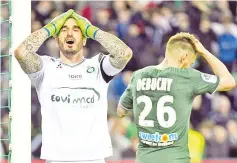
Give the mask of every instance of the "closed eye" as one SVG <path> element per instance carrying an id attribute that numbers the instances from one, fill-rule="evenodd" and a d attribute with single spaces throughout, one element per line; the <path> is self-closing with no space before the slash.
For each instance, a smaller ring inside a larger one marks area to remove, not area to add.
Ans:
<path id="1" fill-rule="evenodd" d="M 73 30 L 77 32 L 77 31 L 81 30 L 77 27 L 74 27 Z"/>
<path id="2" fill-rule="evenodd" d="M 64 32 L 66 31 L 66 28 L 64 28 L 62 29 L 60 30 Z"/>

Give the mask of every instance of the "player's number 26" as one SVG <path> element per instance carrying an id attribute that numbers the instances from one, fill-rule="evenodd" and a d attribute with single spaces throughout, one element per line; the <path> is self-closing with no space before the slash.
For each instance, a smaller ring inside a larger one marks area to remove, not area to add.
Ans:
<path id="1" fill-rule="evenodd" d="M 160 98 L 157 103 L 157 120 L 160 126 L 165 127 L 163 128 L 168 128 L 174 125 L 174 124 L 176 120 L 176 113 L 174 109 L 172 107 L 168 106 L 164 106 L 166 102 L 173 103 L 173 96 L 169 95 L 165 95 Z M 145 104 L 144 108 L 140 114 L 139 117 L 139 125 L 145 127 L 154 127 L 154 121 L 152 120 L 145 120 L 146 116 L 149 114 L 152 109 L 152 102 L 150 98 L 150 97 L 144 95 L 137 97 L 137 103 L 139 104 L 143 102 Z M 165 120 L 164 114 L 167 113 L 168 115 L 168 120 Z"/>

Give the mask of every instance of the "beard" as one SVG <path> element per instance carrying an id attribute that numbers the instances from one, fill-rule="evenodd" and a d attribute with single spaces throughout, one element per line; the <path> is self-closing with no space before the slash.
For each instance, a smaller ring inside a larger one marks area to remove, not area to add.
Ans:
<path id="1" fill-rule="evenodd" d="M 58 46 L 60 50 L 64 55 L 71 56 L 76 55 L 83 47 L 83 40 L 81 40 L 77 41 L 75 38 L 71 37 L 69 38 L 73 38 L 74 41 L 73 44 L 70 45 L 72 46 L 70 49 L 68 46 L 69 44 L 66 43 L 66 40 L 68 37 L 64 39 L 59 40 L 61 39 L 58 39 Z"/>
<path id="2" fill-rule="evenodd" d="M 61 50 L 64 55 L 75 55 L 76 54 L 81 50 L 82 46 L 78 45 L 80 44 L 72 45 L 76 47 L 68 48 L 66 44 L 67 43 L 59 43 L 59 46 L 60 52 Z"/>
<path id="3" fill-rule="evenodd" d="M 61 48 L 59 47 L 63 54 L 68 55 L 74 55 L 78 53 L 80 51 L 77 49 L 73 49 L 65 48 Z"/>

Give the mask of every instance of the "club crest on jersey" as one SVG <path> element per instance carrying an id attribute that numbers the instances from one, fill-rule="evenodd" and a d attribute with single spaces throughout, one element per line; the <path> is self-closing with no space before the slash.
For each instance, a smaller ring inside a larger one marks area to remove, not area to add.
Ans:
<path id="1" fill-rule="evenodd" d="M 174 141 L 178 140 L 178 134 L 176 133 L 166 134 L 165 132 L 164 134 L 156 133 L 153 134 L 151 133 L 140 132 L 142 131 L 139 132 L 139 137 L 143 143 L 151 146 L 168 146 L 173 144 L 174 142 Z"/>
<path id="2" fill-rule="evenodd" d="M 87 73 L 91 73 L 95 71 L 95 68 L 93 67 L 88 67 L 87 69 Z"/>

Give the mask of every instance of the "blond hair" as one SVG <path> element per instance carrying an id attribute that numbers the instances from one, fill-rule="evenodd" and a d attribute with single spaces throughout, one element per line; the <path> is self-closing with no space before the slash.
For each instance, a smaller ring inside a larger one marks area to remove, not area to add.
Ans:
<path id="1" fill-rule="evenodd" d="M 166 48 L 166 55 L 171 56 L 169 57 L 175 58 L 179 57 L 182 53 L 192 54 L 196 54 L 195 49 L 193 41 L 197 39 L 191 34 L 183 32 L 179 32 L 181 33 L 178 33 L 173 36 L 168 40 Z"/>

